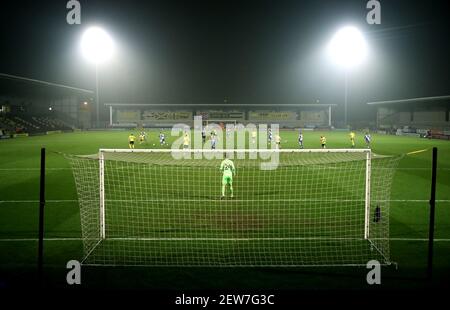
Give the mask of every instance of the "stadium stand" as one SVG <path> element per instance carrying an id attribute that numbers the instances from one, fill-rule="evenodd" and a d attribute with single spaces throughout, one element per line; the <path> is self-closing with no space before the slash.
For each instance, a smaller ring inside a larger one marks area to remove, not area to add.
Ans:
<path id="1" fill-rule="evenodd" d="M 17 134 L 26 134 L 30 135 L 43 134 L 53 131 L 71 131 L 77 128 L 90 129 L 92 126 L 91 120 L 92 114 L 91 108 L 93 91 L 55 83 L 7 74 L 0 73 L 0 124 L 1 136 L 6 138 Z"/>
<path id="2" fill-rule="evenodd" d="M 24 133 L 33 134 L 44 133 L 50 131 L 66 131 L 75 129 L 75 126 L 64 120 L 55 117 L 47 116 L 34 116 L 24 114 L 20 115 L 4 115 L 0 116 L 0 128 L 6 133 Z"/>
<path id="3" fill-rule="evenodd" d="M 26 127 L 25 127 L 23 123 L 19 121 L 19 122 L 11 118 L 4 116 L 0 116 L 0 126 L 6 130 L 7 132 L 16 133 L 23 133 Z"/>
<path id="4" fill-rule="evenodd" d="M 376 102 L 369 102 L 368 104 L 376 108 L 376 126 L 378 130 L 386 133 L 404 136 L 411 136 L 450 140 L 450 96 L 437 96 L 435 97 L 426 97 Z"/>

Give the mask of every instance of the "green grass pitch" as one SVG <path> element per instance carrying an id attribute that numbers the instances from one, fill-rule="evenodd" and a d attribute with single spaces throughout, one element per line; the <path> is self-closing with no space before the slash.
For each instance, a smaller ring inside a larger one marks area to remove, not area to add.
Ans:
<path id="1" fill-rule="evenodd" d="M 4 140 L 0 143 L 0 285 L 5 287 L 32 285 L 37 255 L 37 231 L 39 184 L 39 153 L 41 147 L 47 147 L 47 199 L 45 224 L 45 273 L 48 286 L 65 287 L 66 262 L 71 259 L 80 259 L 82 255 L 82 244 L 80 238 L 80 218 L 73 177 L 67 159 L 50 151 L 57 151 L 74 154 L 94 154 L 101 148 L 127 148 L 127 137 L 130 131 L 99 131 L 95 132 L 80 132 Z M 331 288 L 356 288 L 365 287 L 366 268 L 216 268 L 203 268 L 83 267 L 83 285 L 90 287 L 105 287 L 105 282 L 109 287 L 166 288 Z M 392 260 L 398 263 L 398 269 L 389 266 L 382 270 L 382 285 L 394 288 L 415 288 L 427 285 L 425 279 L 430 183 L 431 152 L 427 151 L 402 158 L 396 174 L 392 191 L 390 230 Z M 450 142 L 373 134 L 372 150 L 379 154 L 400 154 L 437 146 L 439 150 L 435 243 L 435 285 L 443 284 L 450 273 Z M 304 131 L 305 148 L 319 148 L 319 135 L 326 134 L 328 148 L 347 148 L 350 144 L 347 132 L 326 132 Z M 281 131 L 282 148 L 297 148 L 297 131 Z M 141 145 L 137 143 L 137 148 L 155 148 L 159 146 L 158 131 L 149 131 L 149 141 Z M 363 132 L 357 132 L 357 147 L 364 147 Z M 170 144 L 174 140 L 166 131 L 166 138 Z"/>

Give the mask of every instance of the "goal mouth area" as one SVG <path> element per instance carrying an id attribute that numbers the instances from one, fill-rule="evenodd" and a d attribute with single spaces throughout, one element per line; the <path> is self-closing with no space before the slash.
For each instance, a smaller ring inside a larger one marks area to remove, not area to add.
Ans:
<path id="1" fill-rule="evenodd" d="M 101 149 L 99 154 L 79 156 L 73 155 L 66 156 L 70 161 L 76 184 L 80 211 L 84 252 L 83 263 L 89 265 L 146 266 L 249 267 L 362 266 L 373 258 L 386 265 L 390 264 L 389 235 L 389 201 L 392 178 L 400 157 L 375 155 L 368 149 L 254 150 L 193 150 Z M 232 159 L 237 171 L 231 182 L 225 179 L 220 170 L 222 158 L 209 159 L 193 157 L 206 154 L 221 155 L 225 152 L 247 157 Z M 274 155 L 279 162 L 278 168 L 271 170 L 261 170 L 259 163 L 269 160 L 260 155 Z M 192 155 L 192 158 L 175 160 L 172 153 Z M 257 154 L 256 159 L 249 158 L 250 154 Z"/>

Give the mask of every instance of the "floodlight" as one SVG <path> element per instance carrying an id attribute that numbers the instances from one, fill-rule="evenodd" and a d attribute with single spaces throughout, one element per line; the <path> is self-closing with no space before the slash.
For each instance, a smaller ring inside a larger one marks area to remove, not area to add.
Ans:
<path id="1" fill-rule="evenodd" d="M 106 31 L 98 27 L 91 27 L 86 30 L 82 36 L 81 41 L 81 49 L 83 54 L 88 60 L 97 64 L 104 62 L 108 60 L 112 57 L 114 50 L 114 44 L 112 39 Z"/>
<path id="2" fill-rule="evenodd" d="M 101 126 L 100 125 L 99 114 L 100 104 L 99 100 L 98 81 L 98 65 L 110 59 L 114 52 L 114 43 L 112 39 L 106 31 L 98 27 L 91 27 L 86 30 L 83 34 L 81 40 L 81 50 L 84 57 L 95 64 L 96 97 L 96 108 L 97 106 L 96 121 L 97 127 Z"/>
<path id="3" fill-rule="evenodd" d="M 333 37 L 328 46 L 327 51 L 331 60 L 339 66 L 349 69 L 354 67 L 362 63 L 365 59 L 368 53 L 367 44 L 362 34 L 356 27 L 351 26 L 347 26 L 340 29 Z"/>
<path id="4" fill-rule="evenodd" d="M 355 26 L 346 26 L 337 31 L 331 40 L 327 47 L 327 52 L 330 60 L 338 66 L 344 68 L 345 72 L 345 88 L 344 111 L 344 122 L 347 127 L 348 80 L 348 74 L 351 69 L 363 63 L 367 56 L 368 52 L 367 44 L 361 32 Z"/>

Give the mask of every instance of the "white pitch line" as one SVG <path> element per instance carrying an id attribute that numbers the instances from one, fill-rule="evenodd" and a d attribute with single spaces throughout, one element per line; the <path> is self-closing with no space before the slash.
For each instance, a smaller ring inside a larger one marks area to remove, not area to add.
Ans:
<path id="1" fill-rule="evenodd" d="M 0 168 L 0 171 L 40 171 L 40 168 L 36 168 L 32 167 L 34 168 Z M 399 167 L 401 168 L 396 168 L 396 170 L 431 170 L 431 168 L 427 167 Z M 72 168 L 66 167 L 56 167 L 52 168 L 46 168 L 46 170 L 72 170 Z M 441 171 L 450 171 L 450 168 L 439 168 L 436 170 Z M 380 169 L 384 169 L 386 168 L 382 168 Z M 390 168 L 387 169 L 390 170 Z"/>
<path id="2" fill-rule="evenodd" d="M 105 240 L 114 241 L 268 241 L 280 241 L 299 240 L 297 241 L 306 240 L 304 241 L 313 240 L 335 241 L 350 240 L 365 240 L 358 238 L 335 238 L 313 237 L 308 238 L 108 238 Z M 0 242 L 37 242 L 39 238 L 5 238 L 0 240 Z M 388 239 L 391 241 L 397 241 L 414 242 L 418 241 L 423 242 L 427 242 L 430 240 L 427 238 L 397 238 L 393 237 Z M 44 238 L 44 241 L 83 241 L 83 238 Z M 436 242 L 450 242 L 450 238 L 439 238 L 433 240 Z M 375 240 L 387 240 L 382 238 L 374 239 Z"/>
<path id="3" fill-rule="evenodd" d="M 0 171 L 40 171 L 40 168 L 0 168 Z M 46 168 L 46 170 L 73 170 L 70 168 Z"/>
<path id="4" fill-rule="evenodd" d="M 0 239 L 0 242 L 37 242 L 38 240 L 38 238 L 7 238 L 3 239 Z M 80 238 L 44 238 L 44 241 L 81 241 L 84 239 Z"/>
<path id="5" fill-rule="evenodd" d="M 120 199 L 114 200 L 110 200 L 106 199 L 107 202 L 128 202 L 132 203 L 141 202 L 141 203 L 146 202 L 204 202 L 218 201 L 220 200 L 214 200 L 214 198 L 207 198 L 203 199 L 160 199 L 138 200 Z M 266 202 L 334 202 L 364 202 L 364 199 L 333 199 L 335 200 L 327 199 L 266 199 L 259 201 L 263 203 Z M 374 202 L 401 202 L 420 203 L 429 202 L 429 199 L 394 199 L 390 200 L 378 200 Z M 0 204 L 3 203 L 38 203 L 40 200 L 0 200 Z M 60 203 L 79 202 L 75 199 L 70 199 L 52 200 L 50 199 L 45 202 L 52 203 Z M 254 202 L 254 200 L 246 200 L 235 199 L 231 200 L 220 201 L 220 202 Z M 450 199 L 439 199 L 435 202 L 441 203 L 445 203 L 450 202 Z M 99 200 L 92 200 L 92 202 L 96 202 Z"/>
<path id="6" fill-rule="evenodd" d="M 396 200 L 388 200 L 391 202 L 409 202 L 418 203 L 427 202 L 428 204 L 429 200 L 430 199 L 424 199 L 408 200 L 403 200 L 400 199 Z M 446 199 L 442 199 L 444 200 L 436 200 L 436 202 L 450 202 L 450 200 Z"/>
<path id="7" fill-rule="evenodd" d="M 396 168 L 396 170 L 431 170 L 431 168 L 427 167 L 403 167 L 399 168 Z M 450 169 L 450 168 L 439 168 L 436 170 L 442 170 L 449 171 Z"/>
<path id="8" fill-rule="evenodd" d="M 0 200 L 0 204 L 5 203 L 25 203 L 23 204 L 30 203 L 37 203 L 40 201 L 38 200 Z M 79 200 L 73 199 L 70 199 L 66 200 L 46 200 L 46 202 L 51 203 L 72 202 L 76 202 Z"/>

